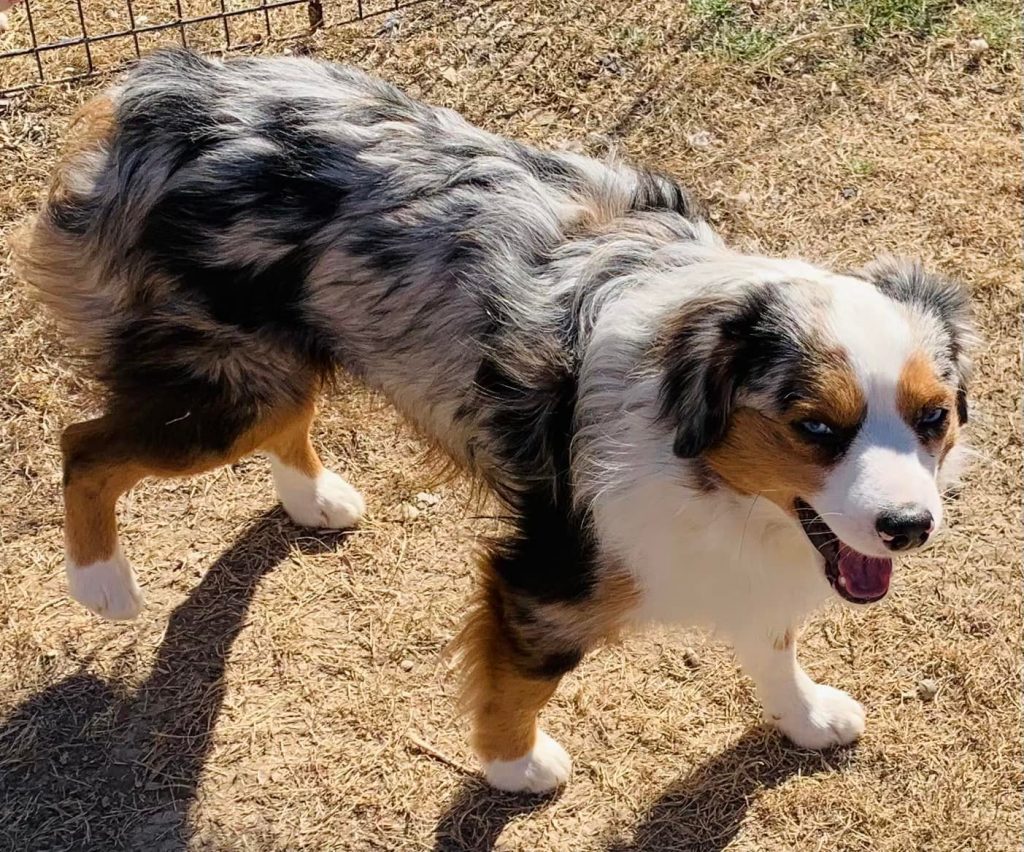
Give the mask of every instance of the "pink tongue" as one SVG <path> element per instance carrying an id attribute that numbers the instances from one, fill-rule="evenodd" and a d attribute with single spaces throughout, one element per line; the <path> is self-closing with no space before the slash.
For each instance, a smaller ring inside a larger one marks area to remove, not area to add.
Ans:
<path id="1" fill-rule="evenodd" d="M 845 589 L 853 598 L 868 599 L 880 598 L 887 593 L 892 571 L 892 560 L 885 558 L 870 557 L 845 547 L 841 547 L 838 562 L 839 573 L 845 582 Z"/>

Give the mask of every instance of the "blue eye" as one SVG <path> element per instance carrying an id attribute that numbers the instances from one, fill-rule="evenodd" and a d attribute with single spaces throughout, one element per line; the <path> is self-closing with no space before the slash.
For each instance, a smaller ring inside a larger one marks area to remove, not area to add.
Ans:
<path id="1" fill-rule="evenodd" d="M 803 420 L 798 423 L 799 428 L 809 435 L 816 437 L 824 437 L 834 435 L 834 430 L 829 425 L 821 421 L 813 420 Z"/>
<path id="2" fill-rule="evenodd" d="M 918 427 L 934 427 L 939 425 L 944 422 L 948 414 L 947 409 L 936 407 L 924 409 L 918 420 Z"/>

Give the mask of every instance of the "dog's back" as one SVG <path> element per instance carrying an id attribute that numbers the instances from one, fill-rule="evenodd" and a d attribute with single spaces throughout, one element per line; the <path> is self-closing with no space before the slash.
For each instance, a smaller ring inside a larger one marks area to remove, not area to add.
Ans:
<path id="1" fill-rule="evenodd" d="M 671 180 L 565 153 L 542 152 L 472 127 L 454 112 L 417 103 L 386 83 L 346 67 L 295 59 L 246 59 L 220 64 L 184 51 L 166 51 L 147 58 L 117 87 L 84 108 L 43 210 L 18 246 L 19 269 L 49 302 L 111 396 L 132 407 L 151 404 L 154 387 L 167 399 L 203 399 L 235 433 L 273 406 L 303 398 L 308 383 L 340 366 L 383 393 L 450 455 L 482 468 L 499 463 L 487 446 L 467 447 L 467 433 L 479 431 L 477 395 L 528 383 L 557 389 L 571 367 L 558 332 L 561 294 L 547 290 L 537 270 L 572 234 L 635 210 L 689 211 L 689 199 Z M 172 401 L 166 419 L 181 416 Z"/>

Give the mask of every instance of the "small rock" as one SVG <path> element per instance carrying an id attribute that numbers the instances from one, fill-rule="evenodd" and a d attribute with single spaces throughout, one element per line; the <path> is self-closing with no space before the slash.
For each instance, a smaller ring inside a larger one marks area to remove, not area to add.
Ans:
<path id="1" fill-rule="evenodd" d="M 924 679 L 918 683 L 916 692 L 918 697 L 925 702 L 929 702 L 934 699 L 938 691 L 938 684 L 935 680 L 929 679 Z"/>
<path id="2" fill-rule="evenodd" d="M 6 32 L 9 27 L 9 19 L 6 13 L 0 12 L 0 33 Z"/>
<path id="3" fill-rule="evenodd" d="M 420 510 L 415 506 L 407 503 L 402 503 L 400 510 L 400 516 L 403 521 L 412 521 L 418 518 L 420 514 Z"/>
<path id="4" fill-rule="evenodd" d="M 415 502 L 422 507 L 431 507 L 437 505 L 440 499 L 437 495 L 427 492 L 420 492 L 415 495 Z"/>
<path id="5" fill-rule="evenodd" d="M 708 130 L 698 130 L 686 135 L 686 141 L 690 147 L 699 150 L 709 149 L 716 141 L 714 136 Z"/>
<path id="6" fill-rule="evenodd" d="M 733 201 L 740 206 L 746 206 L 750 204 L 752 200 L 752 195 L 746 191 L 742 191 L 733 196 Z"/>
<path id="7" fill-rule="evenodd" d="M 847 186 L 842 188 L 841 193 L 842 198 L 846 200 L 851 200 L 857 196 L 858 192 L 857 188 L 851 186 Z"/>
<path id="8" fill-rule="evenodd" d="M 408 659 L 403 659 L 400 663 L 400 667 L 403 671 L 408 672 L 412 670 L 414 666 L 413 660 Z"/>
<path id="9" fill-rule="evenodd" d="M 448 67 L 442 71 L 442 77 L 448 82 L 453 85 L 458 84 L 459 80 L 458 72 L 452 67 Z"/>
<path id="10" fill-rule="evenodd" d="M 609 53 L 600 57 L 598 61 L 604 70 L 613 75 L 621 75 L 623 70 L 620 59 L 615 53 Z"/>
<path id="11" fill-rule="evenodd" d="M 682 656 L 684 664 L 689 668 L 693 669 L 696 668 L 700 665 L 700 658 L 696 651 L 692 648 L 688 647 L 683 650 Z"/>
<path id="12" fill-rule="evenodd" d="M 977 55 L 985 52 L 989 50 L 989 43 L 983 38 L 972 38 L 968 43 L 968 48 L 972 54 Z"/>

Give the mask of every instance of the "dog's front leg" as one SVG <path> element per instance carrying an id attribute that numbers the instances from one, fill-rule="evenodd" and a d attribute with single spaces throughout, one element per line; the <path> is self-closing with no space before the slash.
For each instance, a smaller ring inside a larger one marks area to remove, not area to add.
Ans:
<path id="1" fill-rule="evenodd" d="M 582 654 L 560 655 L 545 647 L 547 643 L 539 636 L 526 635 L 509 615 L 506 593 L 497 582 L 490 581 L 458 640 L 458 647 L 463 657 L 463 704 L 471 719 L 473 748 L 482 762 L 486 778 L 493 787 L 508 791 L 548 792 L 567 782 L 573 762 L 563 748 L 538 726 L 538 715 L 555 691 L 563 673 L 573 667 Z"/>
<path id="2" fill-rule="evenodd" d="M 747 629 L 733 633 L 732 639 L 735 652 L 744 670 L 754 681 L 763 708 L 766 721 L 778 728 L 796 745 L 810 749 L 821 749 L 850 743 L 860 738 L 865 726 L 865 713 L 863 707 L 847 693 L 829 686 L 815 683 L 800 666 L 796 656 L 796 629 L 792 627 L 781 629 L 752 625 Z"/>

